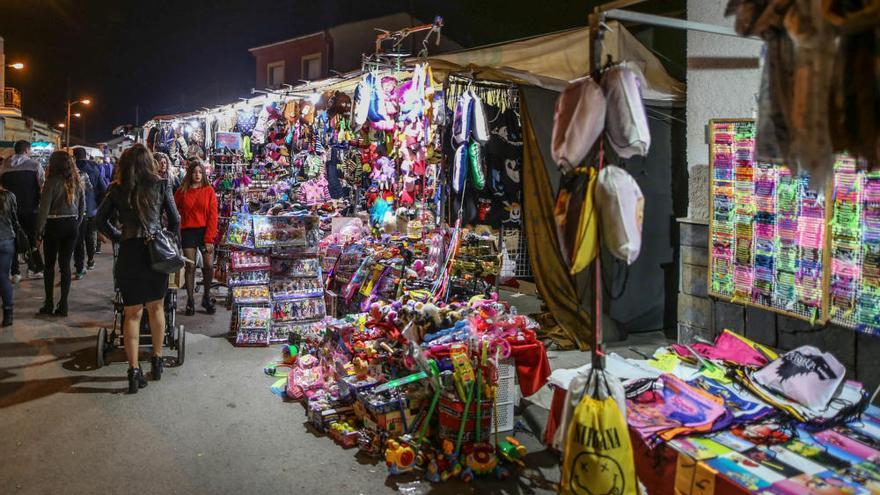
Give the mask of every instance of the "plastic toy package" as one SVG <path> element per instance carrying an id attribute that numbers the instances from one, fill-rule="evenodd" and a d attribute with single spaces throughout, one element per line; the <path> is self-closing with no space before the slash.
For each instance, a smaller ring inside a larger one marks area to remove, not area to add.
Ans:
<path id="1" fill-rule="evenodd" d="M 302 277 L 319 277 L 320 273 L 320 263 L 318 259 L 314 258 L 301 258 L 297 259 L 277 258 L 273 257 L 271 261 L 271 272 L 273 277 L 283 277 L 287 276 Z"/>
<path id="2" fill-rule="evenodd" d="M 248 270 L 264 270 L 269 269 L 271 265 L 269 256 L 266 254 L 247 251 L 233 251 L 231 254 L 231 264 L 233 270 L 239 270 L 243 271 Z"/>
<path id="3" fill-rule="evenodd" d="M 265 330 L 267 333 L 272 315 L 271 308 L 267 307 L 240 307 L 238 315 L 238 326 L 240 330 Z"/>
<path id="4" fill-rule="evenodd" d="M 280 300 L 289 299 L 312 296 L 323 296 L 323 285 L 320 278 L 313 277 L 307 278 L 299 278 L 273 279 L 270 284 L 272 297 L 273 300 Z"/>
<path id="5" fill-rule="evenodd" d="M 238 303 L 268 303 L 270 299 L 270 295 L 269 286 L 265 285 L 256 285 L 252 286 L 237 286 L 232 288 L 233 300 Z"/>
<path id="6" fill-rule="evenodd" d="M 232 272 L 228 274 L 228 279 L 227 284 L 232 287 L 247 285 L 267 285 L 270 281 L 269 270 L 254 270 L 256 271 L 238 272 Z"/>
<path id="7" fill-rule="evenodd" d="M 307 341 L 316 342 L 322 339 L 325 326 L 322 322 L 305 323 L 287 322 L 273 322 L 271 326 L 271 340 L 274 342 L 281 342 L 288 341 L 291 335 L 297 339 Z"/>
<path id="8" fill-rule="evenodd" d="M 235 213 L 231 218 L 228 226 L 226 230 L 226 235 L 225 242 L 227 245 L 251 249 L 255 247 L 254 240 L 254 228 L 251 215 L 244 213 Z"/>
<path id="9" fill-rule="evenodd" d="M 324 297 L 314 297 L 312 298 L 297 299 L 286 301 L 277 301 L 273 304 L 272 311 L 272 319 L 277 322 L 298 321 L 304 321 L 323 318 L 326 315 Z"/>

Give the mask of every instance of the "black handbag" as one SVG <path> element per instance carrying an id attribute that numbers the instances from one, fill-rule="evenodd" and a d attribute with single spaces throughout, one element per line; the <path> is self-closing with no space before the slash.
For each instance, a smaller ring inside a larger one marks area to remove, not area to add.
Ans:
<path id="1" fill-rule="evenodd" d="M 145 240 L 149 251 L 151 267 L 155 271 L 167 274 L 178 273 L 184 266 L 185 260 L 179 248 L 175 236 L 165 229 L 160 229 L 152 233 L 147 232 Z"/>
<path id="2" fill-rule="evenodd" d="M 150 259 L 151 268 L 155 271 L 167 274 L 177 273 L 184 267 L 185 261 L 176 238 L 170 231 L 161 227 L 156 230 L 151 232 L 147 227 L 142 217 L 140 221 L 145 234 L 145 242 L 148 248 Z"/>

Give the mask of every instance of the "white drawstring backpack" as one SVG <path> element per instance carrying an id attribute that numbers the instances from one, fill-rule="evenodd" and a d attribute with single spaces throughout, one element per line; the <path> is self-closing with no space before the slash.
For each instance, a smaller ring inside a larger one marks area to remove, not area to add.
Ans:
<path id="1" fill-rule="evenodd" d="M 571 82 L 562 92 L 556 102 L 551 149 L 552 157 L 562 172 L 566 173 L 577 167 L 584 159 L 604 130 L 606 115 L 606 101 L 601 87 L 589 76 Z"/>
<path id="2" fill-rule="evenodd" d="M 647 155 L 650 145 L 650 133 L 645 110 L 642 99 L 638 74 L 631 69 L 621 66 L 608 69 L 603 78 L 607 108 L 606 121 L 605 125 L 610 143 L 617 154 L 622 158 Z"/>
<path id="3" fill-rule="evenodd" d="M 631 265 L 639 256 L 642 240 L 642 230 L 644 211 L 644 197 L 636 181 L 630 174 L 620 167 L 609 165 L 599 171 L 595 193 L 597 209 L 599 213 L 602 236 L 605 246 L 616 257 Z"/>

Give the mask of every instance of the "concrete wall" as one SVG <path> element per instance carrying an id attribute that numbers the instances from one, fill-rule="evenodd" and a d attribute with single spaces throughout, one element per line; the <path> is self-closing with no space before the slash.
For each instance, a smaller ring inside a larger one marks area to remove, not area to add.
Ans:
<path id="1" fill-rule="evenodd" d="M 706 126 L 711 118 L 753 117 L 760 76 L 757 58 L 761 48 L 760 42 L 688 31 L 687 122 L 688 194 L 688 218 L 680 221 L 680 283 L 678 301 L 678 340 L 689 344 L 696 337 L 711 340 L 724 329 L 732 330 L 756 341 L 784 351 L 803 345 L 812 345 L 832 353 L 847 367 L 848 377 L 860 380 L 871 390 L 880 383 L 876 357 L 880 351 L 880 339 L 833 325 L 813 327 L 807 322 L 763 310 L 711 299 L 707 292 L 709 230 L 708 225 L 708 148 Z M 688 0 L 688 19 L 720 25 L 732 25 L 732 20 L 722 17 L 727 0 Z"/>
<path id="2" fill-rule="evenodd" d="M 756 106 L 755 102 L 760 80 L 759 58 L 762 42 L 699 32 L 687 31 L 687 157 L 689 176 L 689 202 L 688 215 L 690 219 L 708 221 L 708 151 L 706 129 L 709 120 L 716 118 L 738 118 L 751 117 L 755 114 Z M 688 20 L 732 27 L 733 19 L 723 17 L 727 0 L 688 0 Z"/>

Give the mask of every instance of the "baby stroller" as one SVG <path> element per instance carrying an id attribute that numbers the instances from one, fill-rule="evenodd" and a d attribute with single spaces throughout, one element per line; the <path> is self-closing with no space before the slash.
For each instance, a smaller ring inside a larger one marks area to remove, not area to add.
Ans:
<path id="1" fill-rule="evenodd" d="M 183 365 L 185 357 L 185 333 L 184 326 L 176 324 L 177 303 L 178 289 L 183 285 L 183 271 L 169 276 L 169 287 L 164 299 L 165 329 L 163 345 L 177 352 L 176 359 L 177 366 Z M 114 267 L 114 318 L 112 331 L 105 327 L 100 328 L 97 335 L 96 364 L 98 369 L 109 362 L 107 358 L 110 352 L 118 348 L 124 347 L 123 325 L 124 317 L 124 307 L 122 303 L 121 293 L 115 280 L 115 265 L 118 254 L 118 245 L 113 243 Z M 141 348 L 152 348 L 152 341 L 148 317 L 145 310 L 141 318 L 140 327 L 139 344 Z"/>

